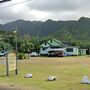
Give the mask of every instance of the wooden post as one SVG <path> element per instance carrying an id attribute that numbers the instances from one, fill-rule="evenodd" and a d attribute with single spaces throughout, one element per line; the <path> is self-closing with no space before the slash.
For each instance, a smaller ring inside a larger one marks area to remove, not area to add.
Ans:
<path id="1" fill-rule="evenodd" d="M 8 61 L 8 55 L 6 55 L 6 76 L 9 76 L 9 72 Z"/>

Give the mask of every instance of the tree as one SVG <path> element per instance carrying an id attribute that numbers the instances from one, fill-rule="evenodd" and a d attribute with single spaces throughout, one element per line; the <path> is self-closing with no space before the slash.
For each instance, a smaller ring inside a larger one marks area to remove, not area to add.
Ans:
<path id="1" fill-rule="evenodd" d="M 25 40 L 19 40 L 18 45 L 18 50 L 19 52 L 28 53 L 32 52 L 34 48 L 34 46 L 32 42 Z"/>

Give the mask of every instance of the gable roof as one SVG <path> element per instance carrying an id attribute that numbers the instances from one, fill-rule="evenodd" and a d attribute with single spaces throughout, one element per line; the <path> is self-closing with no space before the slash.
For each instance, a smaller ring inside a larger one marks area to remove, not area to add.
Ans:
<path id="1" fill-rule="evenodd" d="M 41 46 L 44 46 L 45 43 L 49 45 L 46 46 L 50 45 L 49 46 L 55 47 L 53 46 L 58 47 L 56 46 L 63 48 L 63 47 L 67 47 L 68 46 L 64 44 L 60 41 L 56 39 L 52 38 L 51 37 L 48 41 L 44 42 Z"/>
<path id="2" fill-rule="evenodd" d="M 59 44 L 60 45 L 64 47 L 67 47 L 67 45 L 66 45 L 60 41 L 56 39 L 52 38 L 52 40 L 53 40 Z"/>

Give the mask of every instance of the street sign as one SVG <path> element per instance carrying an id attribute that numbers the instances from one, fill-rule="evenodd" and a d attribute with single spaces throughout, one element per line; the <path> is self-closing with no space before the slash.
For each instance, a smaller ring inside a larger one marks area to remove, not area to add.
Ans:
<path id="1" fill-rule="evenodd" d="M 12 52 L 8 54 L 8 59 L 9 71 L 15 70 L 16 68 L 16 53 Z"/>
<path id="2" fill-rule="evenodd" d="M 16 53 L 13 51 L 7 54 L 6 65 L 7 72 L 7 76 L 9 76 L 9 71 L 17 70 L 16 69 Z"/>

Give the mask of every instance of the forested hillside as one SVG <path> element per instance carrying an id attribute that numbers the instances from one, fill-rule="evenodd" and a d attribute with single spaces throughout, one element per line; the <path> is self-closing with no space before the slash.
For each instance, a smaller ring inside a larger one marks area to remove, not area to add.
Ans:
<path id="1" fill-rule="evenodd" d="M 43 37 L 41 38 L 46 37 L 53 37 L 59 39 L 63 41 L 69 41 L 75 44 L 75 45 L 79 45 L 78 44 L 85 47 L 88 46 L 90 46 L 90 18 L 81 17 L 79 20 L 75 21 L 58 21 L 48 20 L 44 22 L 38 21 L 31 21 L 33 22 L 29 21 L 19 20 L 12 22 L 2 25 L 0 25 L 0 29 L 2 30 L 9 31 L 15 30 L 16 26 L 18 29 L 18 34 L 21 36 L 26 35 L 30 35 L 32 37 L 36 37 L 40 38 Z"/>

